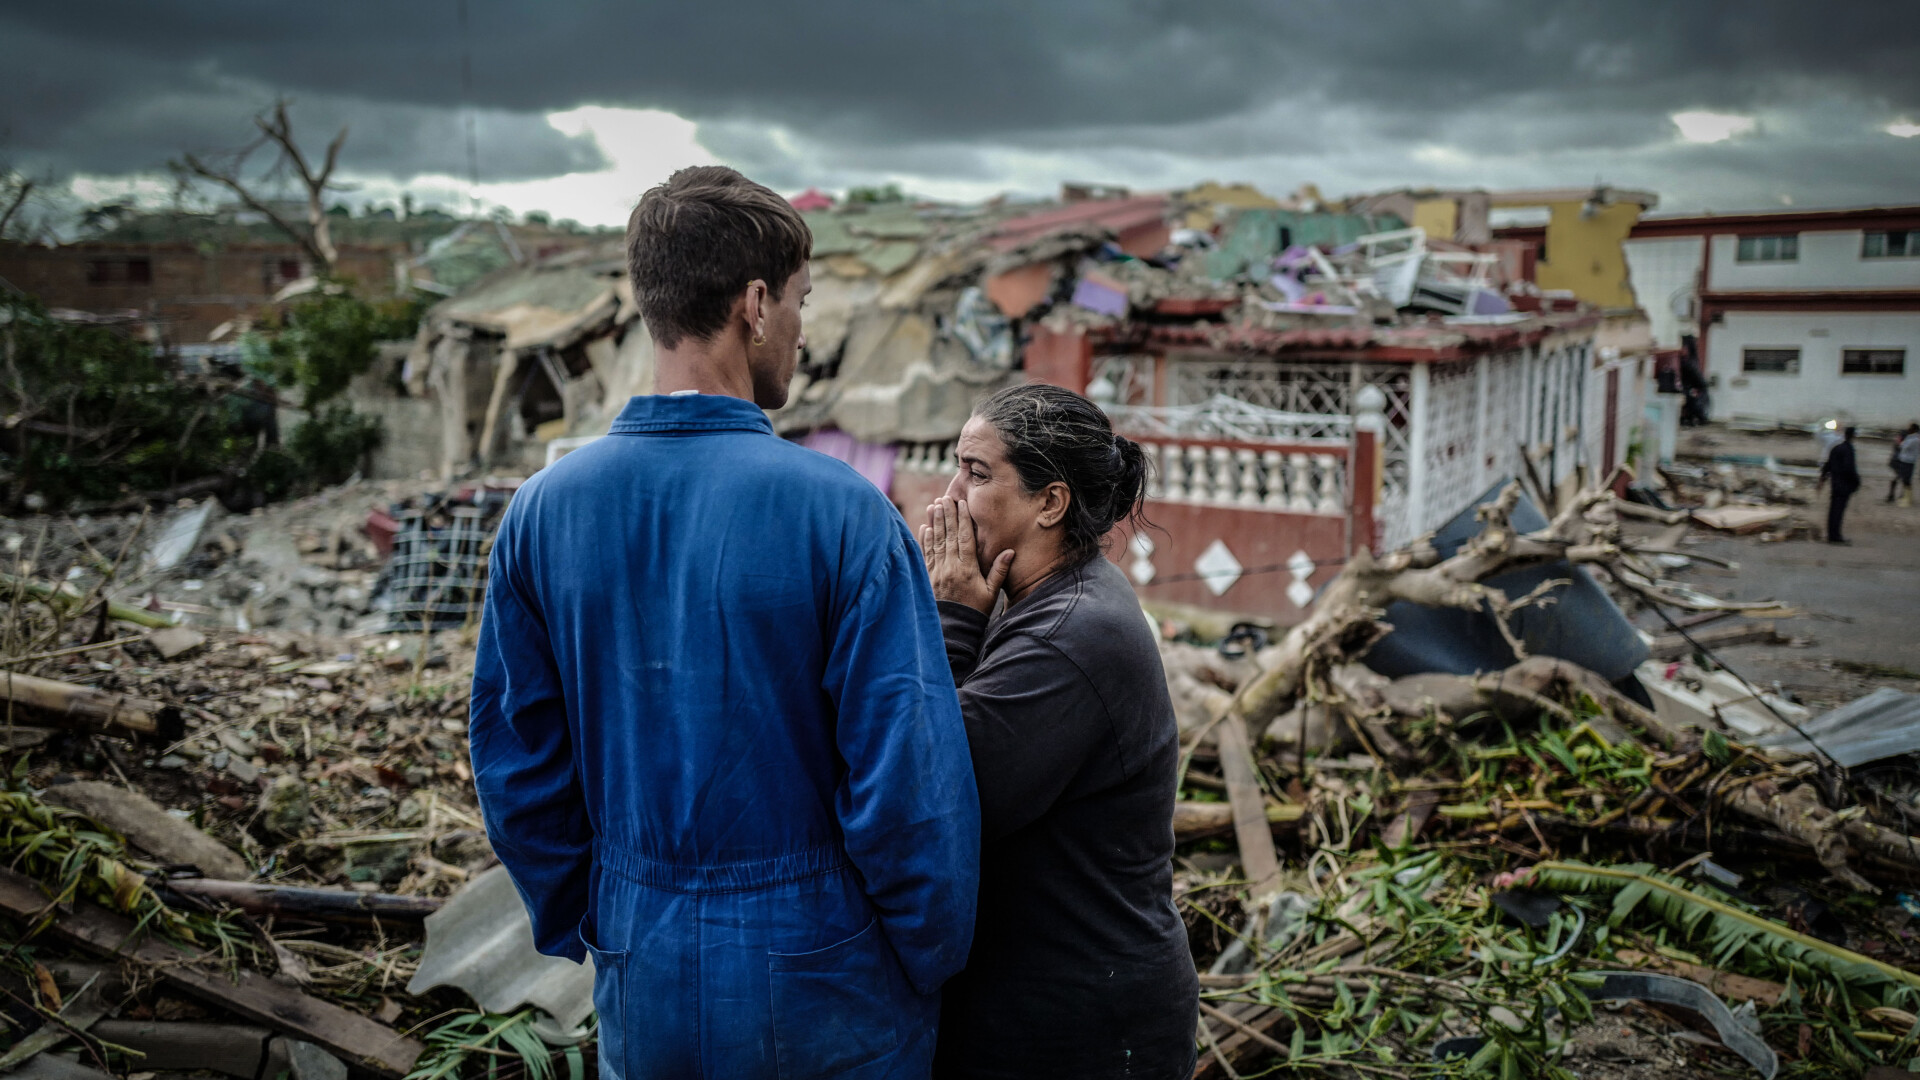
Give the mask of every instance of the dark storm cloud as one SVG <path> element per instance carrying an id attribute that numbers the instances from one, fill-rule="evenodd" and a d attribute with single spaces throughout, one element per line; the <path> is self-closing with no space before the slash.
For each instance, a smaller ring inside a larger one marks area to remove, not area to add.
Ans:
<path id="1" fill-rule="evenodd" d="M 257 133 L 252 119 L 283 93 L 291 99 L 295 129 L 308 153 L 317 157 L 341 126 L 350 128 L 342 168 L 408 178 L 425 174 L 467 175 L 465 112 L 432 104 L 372 100 L 364 96 L 317 87 L 294 88 L 228 72 L 214 61 L 174 62 L 117 45 L 104 46 L 31 29 L 15 30 L 0 16 L 0 69 L 7 84 L 0 100 L 0 155 L 55 174 L 155 171 L 186 153 L 207 154 L 242 146 Z M 474 110 L 481 171 L 490 182 L 529 179 L 605 165 L 605 159 L 591 137 L 562 135 L 538 115 L 489 107 Z"/>
<path id="2" fill-rule="evenodd" d="M 565 172 L 592 152 L 539 123 L 538 114 L 586 103 L 665 108 L 700 121 L 720 153 L 801 180 L 817 181 L 823 162 L 802 166 L 753 127 L 780 124 L 860 169 L 906 160 L 960 179 L 993 172 L 983 146 L 1109 150 L 1125 139 L 1141 150 L 1227 160 L 1272 152 L 1323 153 L 1393 141 L 1492 155 L 1648 146 L 1672 136 L 1667 114 L 1690 107 L 1739 111 L 1788 105 L 1811 88 L 1896 112 L 1920 110 L 1920 5 L 1862 0 L 1816 5 L 1780 0 L 1618 0 L 1608 4 L 1496 0 L 1356 2 L 1349 0 L 994 0 L 944 5 L 882 0 L 710 4 L 472 0 L 464 37 L 454 0 L 299 5 L 236 0 L 105 0 L 84 5 L 14 1 L 0 11 L 0 123 L 14 148 L 72 168 L 137 170 L 191 145 L 222 145 L 264 94 L 290 93 L 313 115 L 311 131 L 350 116 L 355 167 L 392 173 L 465 171 L 458 134 L 463 42 L 471 41 L 473 102 L 490 111 L 482 173 L 491 180 Z"/>

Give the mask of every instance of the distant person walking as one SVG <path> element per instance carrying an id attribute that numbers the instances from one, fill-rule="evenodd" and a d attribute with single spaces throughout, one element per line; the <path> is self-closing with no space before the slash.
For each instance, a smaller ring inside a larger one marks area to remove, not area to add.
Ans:
<path id="1" fill-rule="evenodd" d="M 1854 440 L 1857 428 L 1850 426 L 1844 429 L 1843 440 L 1832 448 L 1825 459 L 1816 488 L 1831 479 L 1832 485 L 1828 517 L 1827 542 L 1835 544 L 1848 544 L 1842 533 L 1842 523 L 1848 501 L 1861 485 L 1856 459 Z"/>
<path id="2" fill-rule="evenodd" d="M 1905 494 L 1901 499 L 1901 506 L 1911 506 L 1913 499 L 1913 487 L 1916 462 L 1920 462 L 1920 423 L 1911 423 L 1902 436 L 1895 442 L 1890 462 L 1894 474 L 1886 500 L 1890 503 L 1894 502 L 1900 488 L 1905 487 Z"/>

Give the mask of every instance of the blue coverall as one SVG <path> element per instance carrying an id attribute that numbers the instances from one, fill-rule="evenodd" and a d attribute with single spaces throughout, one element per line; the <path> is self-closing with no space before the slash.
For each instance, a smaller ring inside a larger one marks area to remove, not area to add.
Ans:
<path id="1" fill-rule="evenodd" d="M 873 485 L 844 464 L 776 437 L 760 409 L 733 396 L 633 397 L 606 436 L 531 477 L 506 510 L 493 550 L 471 701 L 471 758 L 489 837 L 528 906 L 541 952 L 595 962 L 602 1077 L 925 1077 L 933 1050 L 941 984 L 966 962 L 975 918 L 980 820 L 967 742 L 925 567 L 900 515 Z"/>

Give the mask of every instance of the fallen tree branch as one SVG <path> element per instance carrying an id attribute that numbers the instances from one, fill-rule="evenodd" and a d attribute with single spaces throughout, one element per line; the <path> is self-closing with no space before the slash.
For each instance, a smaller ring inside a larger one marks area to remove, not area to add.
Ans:
<path id="1" fill-rule="evenodd" d="M 158 702 L 60 681 L 19 674 L 0 673 L 0 698 L 42 710 L 74 725 L 104 729 L 114 727 L 167 739 L 184 736 L 184 721 L 178 710 Z"/>

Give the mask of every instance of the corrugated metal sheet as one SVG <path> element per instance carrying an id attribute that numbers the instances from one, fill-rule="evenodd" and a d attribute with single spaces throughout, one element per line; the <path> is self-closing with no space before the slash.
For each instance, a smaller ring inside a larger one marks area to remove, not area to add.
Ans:
<path id="1" fill-rule="evenodd" d="M 1852 768 L 1898 756 L 1920 752 L 1920 694 L 1904 693 L 1884 686 L 1856 700 L 1808 720 L 1800 726 L 1841 766 Z M 1813 748 L 1797 733 L 1788 731 L 1758 739 L 1759 745 L 1808 752 Z"/>
<path id="2" fill-rule="evenodd" d="M 407 989 L 414 995 L 436 986 L 452 985 L 466 992 L 485 1010 L 506 1013 L 529 1004 L 548 1012 L 556 1022 L 560 1031 L 542 1033 L 551 1036 L 577 1029 L 593 1011 L 594 966 L 540 954 L 535 948 L 530 918 L 504 867 L 496 867 L 476 877 L 425 922 L 427 936 L 421 962 Z"/>

